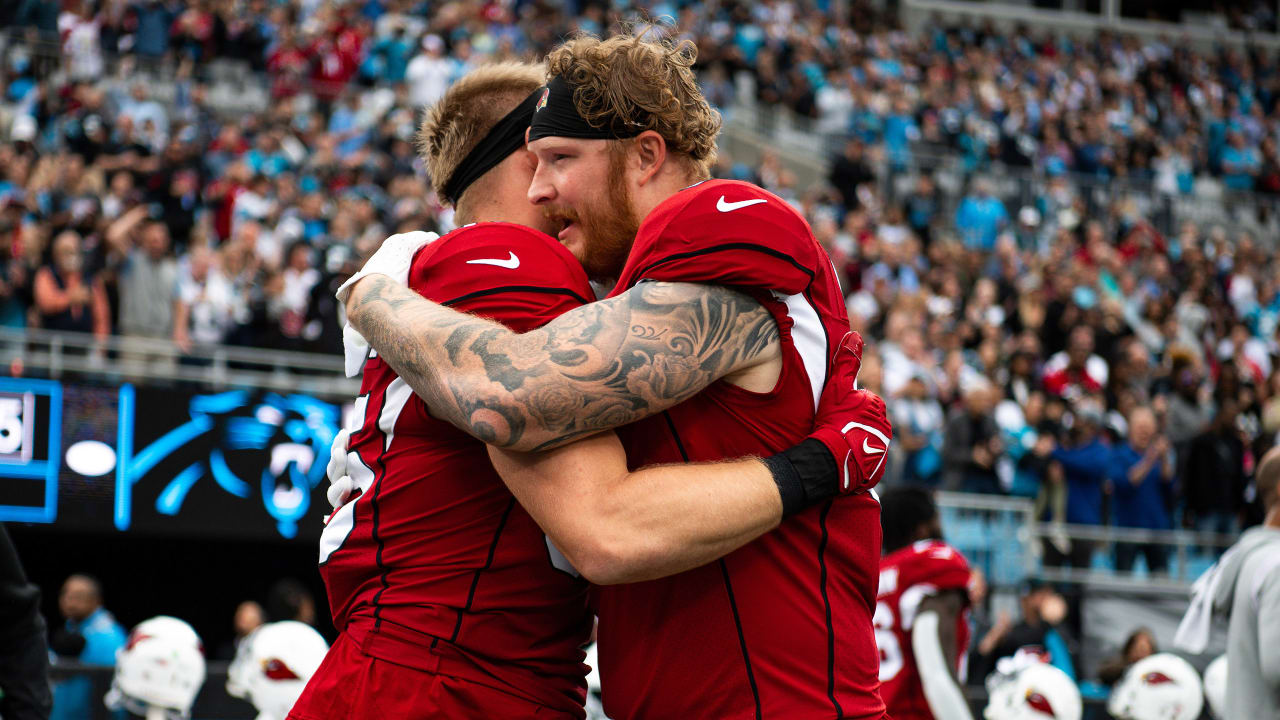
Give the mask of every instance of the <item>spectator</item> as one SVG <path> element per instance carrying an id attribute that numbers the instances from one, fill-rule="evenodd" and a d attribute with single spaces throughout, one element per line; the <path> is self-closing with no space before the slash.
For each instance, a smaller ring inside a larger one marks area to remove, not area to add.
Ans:
<path id="1" fill-rule="evenodd" d="M 1109 373 L 1106 362 L 1094 353 L 1094 333 L 1090 326 L 1078 326 L 1071 331 L 1066 350 L 1051 357 L 1045 367 L 1043 382 L 1047 393 L 1070 400 L 1076 400 L 1086 395 L 1101 392 L 1107 382 Z"/>
<path id="2" fill-rule="evenodd" d="M 935 488 L 940 481 L 942 469 L 942 439 L 945 416 L 942 408 L 935 398 L 930 396 L 928 387 L 929 379 L 924 371 L 918 370 L 911 376 L 897 399 L 891 402 L 891 415 L 895 432 L 895 441 L 900 451 L 898 457 L 902 458 L 901 479 L 908 484 Z"/>
<path id="3" fill-rule="evenodd" d="M 186 264 L 179 272 L 174 320 L 173 340 L 182 353 L 190 353 L 194 345 L 211 346 L 225 343 L 238 315 L 243 315 L 242 299 L 234 285 L 222 273 L 217 255 L 205 245 L 192 249 Z"/>
<path id="4" fill-rule="evenodd" d="M 875 177 L 865 159 L 865 148 L 863 142 L 851 139 L 845 146 L 843 154 L 837 157 L 830 172 L 829 181 L 841 196 L 843 206 L 846 211 L 858 209 L 863 205 L 858 194 L 860 187 L 874 181 Z"/>
<path id="5" fill-rule="evenodd" d="M 991 415 L 995 405 L 995 391 L 989 384 L 979 381 L 965 392 L 963 407 L 954 409 L 947 421 L 943 446 L 943 482 L 946 489 L 970 492 L 994 494 L 1002 492 L 996 470 L 997 463 L 1004 451 L 998 428 Z"/>
<path id="6" fill-rule="evenodd" d="M 1011 656 L 1023 647 L 1039 647 L 1049 654 L 1050 663 L 1075 680 L 1074 641 L 1066 626 L 1068 607 L 1063 597 L 1046 584 L 1033 580 L 1027 582 L 1020 600 L 1022 617 L 1018 623 L 1013 624 L 1007 614 L 999 618 L 993 627 L 977 644 L 971 657 L 971 673 L 976 673 L 976 677 L 986 677 L 994 668 L 1000 658 Z"/>
<path id="7" fill-rule="evenodd" d="M 142 341 L 128 344 L 122 360 L 131 367 L 127 370 L 133 377 L 145 372 L 164 373 L 172 369 L 173 356 L 149 341 L 159 339 L 172 340 L 178 273 L 177 265 L 170 253 L 170 241 L 167 226 L 155 218 L 151 208 L 140 205 L 123 215 L 107 229 L 106 240 L 120 258 L 119 285 L 121 334 L 128 340 Z"/>
<path id="8" fill-rule="evenodd" d="M 1077 404 L 1068 442 L 1052 452 L 1051 459 L 1062 467 L 1067 489 L 1067 522 L 1073 524 L 1102 525 L 1102 500 L 1111 454 L 1100 433 L 1102 418 L 1102 408 L 1096 399 L 1092 398 Z M 1090 541 L 1077 540 L 1072 543 L 1070 565 L 1079 568 L 1089 567 L 1094 546 Z"/>
<path id="9" fill-rule="evenodd" d="M 972 193 L 964 198 L 956 212 L 955 225 L 966 247 L 972 250 L 992 251 L 995 247 L 997 235 L 1003 231 L 1009 220 L 1008 212 L 1001 201 L 994 196 L 993 190 L 990 180 L 978 179 L 973 182 Z"/>
<path id="10" fill-rule="evenodd" d="M 100 278 L 88 276 L 83 272 L 84 262 L 80 237 L 76 232 L 68 230 L 56 236 L 51 249 L 51 262 L 38 270 L 34 278 L 34 297 L 42 328 L 92 334 L 97 341 L 105 341 L 110 331 L 110 311 L 104 286 Z"/>
<path id="11" fill-rule="evenodd" d="M 1175 468 L 1171 445 L 1165 437 L 1159 434 L 1155 415 L 1149 408 L 1138 406 L 1128 416 L 1128 441 L 1117 445 L 1113 450 L 1108 469 L 1108 478 L 1113 489 L 1114 503 L 1113 511 L 1114 525 L 1118 527 L 1151 530 L 1169 530 L 1169 519 L 1165 508 L 1170 499 Z M 1116 544 L 1116 570 L 1126 573 L 1132 569 L 1135 556 L 1140 551 L 1144 554 L 1149 573 L 1164 573 L 1167 567 L 1167 559 L 1164 545 L 1158 542 L 1138 543 L 1121 542 Z"/>
<path id="12" fill-rule="evenodd" d="M 66 578 L 59 596 L 59 608 L 66 621 L 62 629 L 54 634 L 51 649 L 58 657 L 88 665 L 114 666 L 116 651 L 123 647 L 126 639 L 124 629 L 103 606 L 102 588 L 97 580 L 87 575 L 77 574 Z M 98 707 L 101 699 L 92 696 L 92 682 L 88 676 L 77 675 L 55 684 L 52 720 L 80 720 L 93 716 L 92 708 Z"/>
<path id="13" fill-rule="evenodd" d="M 409 86 L 409 97 L 411 105 L 415 108 L 425 108 L 434 105 L 447 89 L 456 75 L 457 71 L 450 59 L 444 56 L 444 42 L 440 36 L 433 34 L 424 36 L 421 43 L 422 49 L 407 65 L 405 79 Z"/>
<path id="14" fill-rule="evenodd" d="M 1245 468 L 1246 446 L 1236 425 L 1238 414 L 1238 401 L 1233 397 L 1223 397 L 1219 402 L 1218 410 L 1209 428 L 1190 444 L 1184 492 L 1186 501 L 1188 525 L 1201 532 L 1224 534 L 1239 533 L 1239 514 L 1243 504 L 1243 494 L 1247 479 Z"/>

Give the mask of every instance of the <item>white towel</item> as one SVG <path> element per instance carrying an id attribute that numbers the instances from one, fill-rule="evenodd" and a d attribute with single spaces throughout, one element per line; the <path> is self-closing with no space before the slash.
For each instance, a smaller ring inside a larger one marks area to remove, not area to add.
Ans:
<path id="1" fill-rule="evenodd" d="M 361 373 L 365 360 L 375 354 L 364 337 L 349 324 L 345 324 L 343 331 L 344 369 L 347 377 L 356 377 Z"/>
<path id="2" fill-rule="evenodd" d="M 1233 560 L 1234 556 L 1239 551 L 1239 546 L 1233 546 L 1194 582 L 1191 588 L 1191 599 L 1190 604 L 1175 633 L 1174 646 L 1192 654 L 1202 654 L 1208 646 L 1214 611 L 1214 603 L 1220 583 L 1225 574 L 1222 569 Z"/>

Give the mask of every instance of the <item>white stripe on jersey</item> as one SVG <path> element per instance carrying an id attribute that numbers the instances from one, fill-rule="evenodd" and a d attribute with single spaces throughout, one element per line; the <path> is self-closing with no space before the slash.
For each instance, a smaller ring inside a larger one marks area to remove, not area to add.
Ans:
<path id="1" fill-rule="evenodd" d="M 825 383 L 828 361 L 828 340 L 825 328 L 818 314 L 809 301 L 802 293 L 781 298 L 785 303 L 793 323 L 791 334 L 793 343 L 804 364 L 812 389 L 815 412 Z"/>
<path id="2" fill-rule="evenodd" d="M 353 528 L 356 504 L 367 497 L 376 475 L 363 461 L 358 452 L 352 451 L 348 453 L 347 466 L 348 473 L 362 493 L 357 498 L 338 509 L 325 527 L 320 539 L 320 564 L 327 562 L 332 553 L 343 545 Z M 389 449 L 394 436 L 394 429 L 400 415 L 412 394 L 412 389 L 398 376 L 387 386 L 382 410 L 377 421 L 377 427 L 384 435 L 384 452 Z M 351 429 L 354 433 L 367 421 L 368 395 L 356 399 L 356 410 L 350 415 L 357 427 Z"/>

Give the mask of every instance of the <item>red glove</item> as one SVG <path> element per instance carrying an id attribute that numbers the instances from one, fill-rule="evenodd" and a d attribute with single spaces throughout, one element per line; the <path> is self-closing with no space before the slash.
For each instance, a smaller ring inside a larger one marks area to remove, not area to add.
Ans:
<path id="1" fill-rule="evenodd" d="M 884 401 L 872 392 L 856 389 L 856 378 L 860 369 L 863 341 L 858 333 L 850 331 L 841 342 L 836 352 L 831 372 L 817 409 L 814 432 L 809 436 L 823 443 L 836 461 L 840 474 L 839 494 L 846 494 L 868 490 L 878 484 L 884 474 L 885 461 L 893 434 Z"/>

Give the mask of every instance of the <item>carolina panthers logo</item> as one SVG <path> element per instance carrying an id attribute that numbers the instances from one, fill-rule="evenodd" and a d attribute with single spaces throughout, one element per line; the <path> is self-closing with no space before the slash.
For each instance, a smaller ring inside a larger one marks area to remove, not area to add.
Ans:
<path id="1" fill-rule="evenodd" d="M 312 490 L 322 481 L 339 420 L 339 408 L 304 395 L 265 393 L 256 404 L 248 390 L 191 397 L 188 410 L 191 419 L 142 448 L 127 463 L 123 473 L 129 486 L 139 481 L 159 463 L 182 449 L 204 448 L 207 454 L 175 474 L 155 499 L 157 513 L 177 516 L 194 485 L 206 477 L 227 493 L 247 500 L 257 493 L 281 536 L 291 538 L 297 534 L 297 523 L 309 507 Z M 117 503 L 116 526 L 124 530 L 129 524 L 127 503 L 123 518 Z"/>

